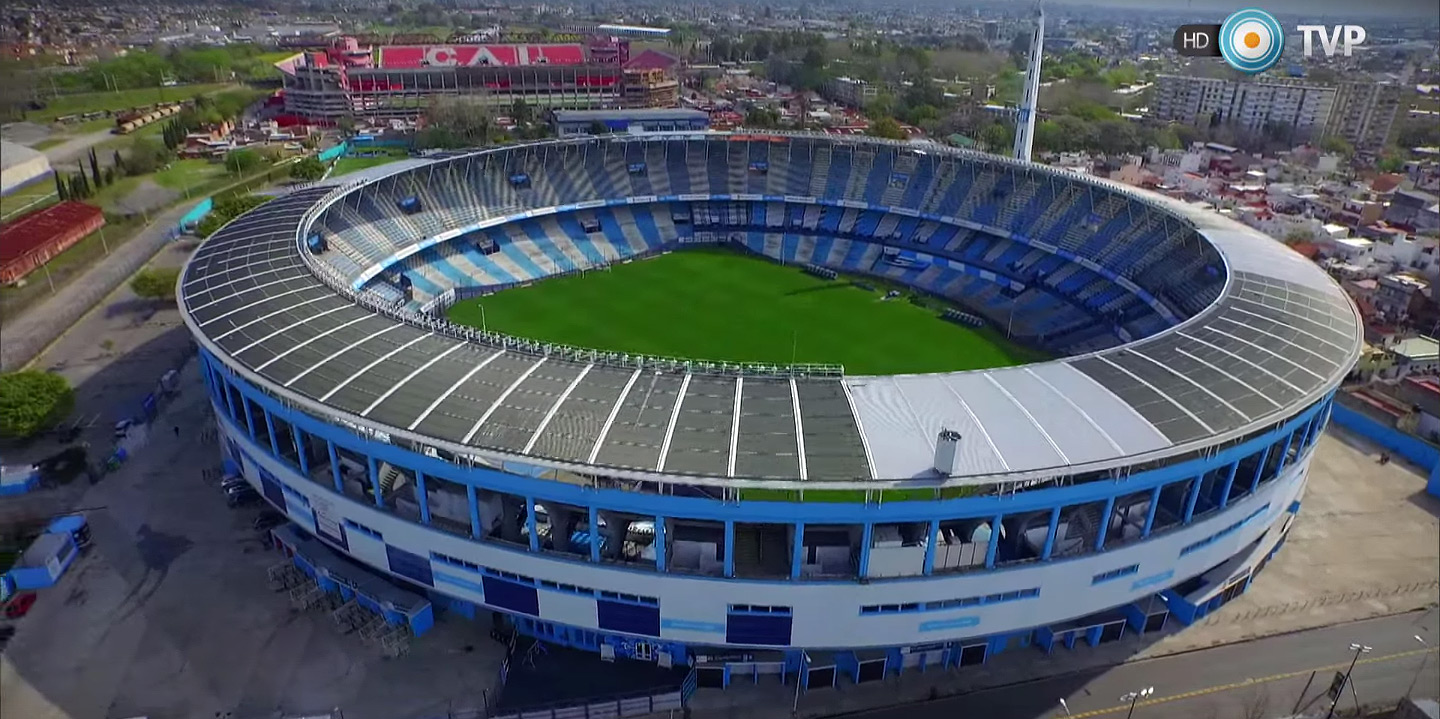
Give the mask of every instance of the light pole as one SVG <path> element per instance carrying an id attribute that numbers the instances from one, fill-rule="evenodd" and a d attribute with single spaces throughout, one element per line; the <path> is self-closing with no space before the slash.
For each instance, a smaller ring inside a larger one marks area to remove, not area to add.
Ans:
<path id="1" fill-rule="evenodd" d="M 1059 705 L 1064 712 L 1065 716 L 1069 717 L 1073 715 L 1072 714 L 1067 702 L 1065 698 L 1059 698 Z"/>
<path id="2" fill-rule="evenodd" d="M 1351 662 L 1344 676 L 1340 690 L 1336 695 L 1332 701 L 1332 705 L 1326 715 L 1326 719 L 1333 719 L 1334 714 L 1338 705 L 1338 701 L 1344 690 L 1350 683 L 1351 675 L 1360 655 L 1372 651 L 1371 647 L 1352 642 L 1350 649 L 1355 652 Z"/>
<path id="3" fill-rule="evenodd" d="M 482 322 L 482 331 L 488 332 L 488 325 L 484 308 L 482 304 L 477 304 L 481 314 Z"/>
<path id="4" fill-rule="evenodd" d="M 1150 696 L 1155 692 L 1154 686 L 1127 693 L 1119 699 L 1123 702 L 1129 702 L 1129 708 L 1125 719 L 1131 719 L 1139 700 Z"/>
<path id="5" fill-rule="evenodd" d="M 802 660 L 800 668 L 797 670 L 796 685 L 792 707 L 792 717 L 798 716 L 798 704 L 804 679 L 805 672 L 805 668 L 810 662 L 808 655 L 802 652 Z"/>
<path id="6" fill-rule="evenodd" d="M 1409 698 L 1425 667 L 1430 653 L 1429 651 L 1422 652 L 1422 658 L 1419 666 L 1406 692 L 1405 697 Z M 1428 649 L 1429 645 L 1419 634 L 1412 637 L 1420 644 Z"/>

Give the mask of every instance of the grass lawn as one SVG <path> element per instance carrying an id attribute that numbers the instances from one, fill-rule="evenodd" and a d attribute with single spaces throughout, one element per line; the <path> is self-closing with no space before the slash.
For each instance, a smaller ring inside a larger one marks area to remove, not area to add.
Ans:
<path id="1" fill-rule="evenodd" d="M 72 138 L 65 136 L 59 136 L 57 137 L 51 137 L 41 141 L 31 146 L 31 150 L 42 151 L 63 144 Z"/>
<path id="2" fill-rule="evenodd" d="M 108 110 L 113 111 L 164 102 L 175 102 L 189 99 L 201 94 L 209 94 L 236 86 L 223 83 L 210 83 L 127 90 L 116 92 L 96 92 L 61 95 L 47 100 L 45 109 L 27 113 L 27 120 L 35 122 L 49 122 L 60 116 Z M 113 124 L 114 120 L 105 120 L 109 124 Z"/>
<path id="3" fill-rule="evenodd" d="M 337 160 L 332 176 L 341 175 L 387 164 L 403 159 L 407 156 L 403 151 L 399 154 L 376 157 L 343 157 Z"/>
<path id="4" fill-rule="evenodd" d="M 187 187 L 194 189 L 209 181 L 225 175 L 226 171 L 223 164 L 210 162 L 204 159 L 179 159 L 172 162 L 169 167 L 156 172 L 151 176 L 157 184 L 164 187 L 182 191 Z"/>
<path id="5" fill-rule="evenodd" d="M 0 199 L 0 221 L 7 221 L 22 214 L 41 209 L 57 201 L 53 179 L 47 177 L 43 180 L 32 183 Z"/>
<path id="6" fill-rule="evenodd" d="M 920 373 L 1008 366 L 1042 359 L 1041 355 L 1008 342 L 989 329 L 974 330 L 940 319 L 936 311 L 916 306 L 902 298 L 883 300 L 883 292 L 862 290 L 845 281 L 825 281 L 800 271 L 725 249 L 691 249 L 616 266 L 609 270 L 557 278 L 455 305 L 449 316 L 459 323 L 550 342 L 615 351 L 712 360 L 782 363 L 839 363 L 852 375 Z"/>

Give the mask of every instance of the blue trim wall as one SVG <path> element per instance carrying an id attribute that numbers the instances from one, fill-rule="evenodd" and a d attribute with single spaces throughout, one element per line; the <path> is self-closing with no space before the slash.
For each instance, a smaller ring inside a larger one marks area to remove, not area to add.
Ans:
<path id="1" fill-rule="evenodd" d="M 888 501 L 882 504 L 814 502 L 730 501 L 656 495 L 616 489 L 599 489 L 511 474 L 483 468 L 466 468 L 360 436 L 293 409 L 254 388 L 205 353 L 207 364 L 238 390 L 245 401 L 281 418 L 301 431 L 370 458 L 455 483 L 522 497 L 560 502 L 579 507 L 591 506 L 649 517 L 661 516 L 718 521 L 765 523 L 864 524 L 868 522 L 925 522 L 965 518 L 990 518 L 1100 501 L 1199 476 L 1215 468 L 1226 467 L 1288 438 L 1330 404 L 1328 397 L 1261 435 L 1208 456 L 1130 475 L 1124 482 L 1102 481 L 996 496 L 916 501 Z"/>
<path id="2" fill-rule="evenodd" d="M 1429 471 L 1427 493 L 1440 498 L 1440 447 L 1397 429 L 1340 403 L 1334 403 L 1332 416 L 1336 424 L 1369 440 L 1380 446 Z"/>
<path id="3" fill-rule="evenodd" d="M 284 407 L 234 377 L 202 353 L 228 460 L 258 486 L 278 484 L 267 493 L 302 526 L 315 533 L 328 523 L 326 542 L 394 578 L 471 605 L 537 619 L 536 631 L 570 626 L 587 642 L 609 631 L 654 638 L 693 646 L 727 646 L 731 614 L 722 602 L 765 604 L 765 614 L 794 605 L 790 641 L 799 646 L 834 646 L 833 628 L 845 622 L 847 636 L 859 647 L 894 642 L 1029 636 L 1026 626 L 1125 605 L 1205 572 L 1247 546 L 1270 528 L 1301 490 L 1307 456 L 1296 440 L 1292 467 L 1254 487 L 1247 481 L 1227 509 L 1200 507 L 1189 524 L 1162 524 L 1149 517 L 1155 532 L 1149 540 L 1114 541 L 1096 552 L 1009 564 L 996 555 L 1000 533 L 992 532 L 987 570 L 885 578 L 726 578 L 661 571 L 666 554 L 662 543 L 654 564 L 592 562 L 589 552 L 559 554 L 523 540 L 519 544 L 480 537 L 472 501 L 469 537 L 426 524 L 427 511 L 402 516 L 370 497 L 336 490 L 330 482 L 339 448 L 368 465 L 384 462 L 421 472 L 429 483 L 447 481 L 465 486 L 467 499 L 480 491 L 508 491 L 532 516 L 536 502 L 555 496 L 588 515 L 588 510 L 631 512 L 634 505 L 652 509 L 633 514 L 657 518 L 657 536 L 665 535 L 667 521 L 694 519 L 695 513 L 720 518 L 721 528 L 751 523 L 757 508 L 785 515 L 792 528 L 809 521 L 796 515 L 835 509 L 864 527 L 885 516 L 922 516 L 927 524 L 954 511 L 993 522 L 1039 509 L 1048 527 L 1055 508 L 1128 495 L 1159 498 L 1164 487 L 1183 482 L 1182 503 L 1198 495 L 1196 463 L 1167 486 L 1173 468 L 1140 474 L 1125 482 L 1109 482 L 1016 494 L 997 505 L 989 498 L 847 506 L 770 502 L 724 505 L 706 500 L 596 490 L 486 470 L 469 470 L 363 438 Z M 1222 480 L 1233 472 L 1237 456 L 1252 462 L 1293 437 L 1314 438 L 1323 419 L 1324 403 L 1222 455 L 1209 474 Z M 331 471 L 315 465 L 311 476 L 301 476 L 295 459 L 276 456 L 262 425 L 278 425 L 288 421 L 311 449 L 313 464 L 331 461 Z M 272 414 L 255 417 L 256 433 L 228 411 L 227 395 L 245 398 L 234 403 Z M 863 607 L 884 602 L 919 602 L 928 612 L 914 615 L 905 607 L 861 617 Z M 1140 580 L 1093 583 L 1095 575 L 1134 564 Z M 1182 558 L 1181 548 L 1218 533 L 1222 535 Z M 735 576 L 733 539 L 727 542 L 727 576 Z M 779 637 L 737 626 L 737 637 Z M 604 624 L 600 624 L 600 601 L 640 607 L 607 606 Z M 1022 603 L 1005 600 L 1021 594 L 1034 597 Z M 1011 640 L 993 640 L 998 652 Z"/>

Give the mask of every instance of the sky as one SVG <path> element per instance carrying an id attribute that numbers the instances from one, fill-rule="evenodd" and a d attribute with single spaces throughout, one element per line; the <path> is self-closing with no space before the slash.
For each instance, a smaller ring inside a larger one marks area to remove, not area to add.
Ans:
<path id="1" fill-rule="evenodd" d="M 1063 5 L 1084 5 L 1120 8 L 1141 8 L 1151 10 L 1171 10 L 1180 11 L 1189 8 L 1199 11 L 1226 13 L 1246 7 L 1259 7 L 1273 13 L 1307 16 L 1355 16 L 1358 10 L 1366 15 L 1387 16 L 1406 16 L 1428 18 L 1440 25 L 1440 0 L 1333 0 L 1171 0 L 1046 0 L 1046 4 Z"/>

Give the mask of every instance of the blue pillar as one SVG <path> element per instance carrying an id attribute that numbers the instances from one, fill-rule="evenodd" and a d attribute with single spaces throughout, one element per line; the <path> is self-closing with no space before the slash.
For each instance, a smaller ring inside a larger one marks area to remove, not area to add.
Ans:
<path id="1" fill-rule="evenodd" d="M 1095 551 L 1099 552 L 1103 550 L 1110 525 L 1113 519 L 1112 515 L 1114 511 L 1115 498 L 1113 495 L 1107 498 L 1104 511 L 1102 515 L 1102 519 L 1094 546 Z"/>
<path id="2" fill-rule="evenodd" d="M 248 431 L 249 437 L 252 441 L 256 441 L 256 429 L 249 406 L 249 401 L 242 393 L 241 398 L 241 405 L 243 410 L 244 418 Z"/>
<path id="3" fill-rule="evenodd" d="M 791 548 L 792 552 L 790 576 L 792 580 L 799 579 L 804 558 L 804 543 L 805 523 L 799 522 L 794 525 L 794 538 Z"/>
<path id="4" fill-rule="evenodd" d="M 279 451 L 277 437 L 273 419 L 270 412 L 262 408 L 271 450 L 271 456 L 280 459 L 282 456 Z"/>
<path id="5" fill-rule="evenodd" d="M 384 508 L 384 502 L 381 490 L 378 474 L 378 464 L 375 458 L 367 455 L 367 464 L 369 479 L 371 485 L 374 503 L 377 508 Z"/>
<path id="6" fill-rule="evenodd" d="M 927 537 L 922 570 L 924 575 L 931 575 L 934 569 L 936 546 L 938 542 L 939 520 L 931 520 L 927 532 Z"/>
<path id="7" fill-rule="evenodd" d="M 862 541 L 860 549 L 858 565 L 858 577 L 863 578 L 868 577 L 868 566 L 873 538 L 873 524 L 868 522 L 862 526 Z"/>
<path id="8" fill-rule="evenodd" d="M 1182 520 L 1183 525 L 1191 522 L 1198 500 L 1199 494 L 1204 484 L 1204 476 L 1203 474 L 1190 480 L 1192 484 L 1189 494 L 1187 498 Z"/>
<path id="9" fill-rule="evenodd" d="M 727 577 L 735 577 L 734 559 L 735 528 L 733 520 L 726 520 L 724 526 L 724 575 Z"/>
<path id="10" fill-rule="evenodd" d="M 601 535 L 598 518 L 598 508 L 591 505 L 588 509 L 588 519 L 589 539 L 590 561 L 600 563 Z"/>
<path id="11" fill-rule="evenodd" d="M 1299 430 L 1297 429 L 1286 436 L 1283 450 L 1280 456 L 1280 460 L 1276 469 L 1277 474 L 1284 470 L 1288 462 L 1289 456 L 1289 450 L 1292 445 L 1295 435 Z"/>
<path id="12" fill-rule="evenodd" d="M 1228 503 L 1228 496 L 1231 492 L 1238 469 L 1239 464 L 1238 460 L 1229 466 L 1226 479 L 1220 496 L 1218 500 L 1218 504 L 1221 509 L 1225 508 Z"/>
<path id="13" fill-rule="evenodd" d="M 292 423 L 291 426 L 293 439 L 296 449 L 301 472 L 308 478 L 310 474 L 309 461 L 307 454 L 307 447 L 303 440 L 302 432 L 297 425 Z"/>
<path id="14" fill-rule="evenodd" d="M 1142 531 L 1142 538 L 1150 535 L 1160 502 L 1163 485 L 1157 486 L 1153 489 L 1152 495 L 1145 522 Z"/>
<path id="15" fill-rule="evenodd" d="M 1267 446 L 1262 452 L 1254 474 L 1251 480 L 1250 492 L 1253 494 L 1257 490 L 1266 465 L 1268 461 L 1268 457 L 1271 450 L 1271 446 Z"/>
<path id="16" fill-rule="evenodd" d="M 337 452 L 333 441 L 327 440 L 327 447 L 335 491 L 343 495 L 343 485 Z"/>
<path id="17" fill-rule="evenodd" d="M 666 527 L 665 518 L 661 516 L 654 517 L 655 542 L 656 570 L 662 572 L 666 571 L 666 564 L 667 560 L 666 553 Z"/>
<path id="18" fill-rule="evenodd" d="M 985 566 L 988 568 L 994 568 L 998 551 L 999 544 L 1002 538 L 1003 516 L 997 514 L 993 519 L 991 525 L 991 534 L 989 543 L 987 549 Z"/>
<path id="19" fill-rule="evenodd" d="M 539 551 L 539 541 L 537 528 L 535 507 L 536 505 L 533 497 L 525 497 L 524 500 L 526 504 L 526 524 L 528 532 L 529 548 L 532 552 Z"/>
<path id="20" fill-rule="evenodd" d="M 1056 506 L 1052 510 L 1045 543 L 1043 547 L 1041 560 L 1049 560 L 1052 555 L 1057 532 L 1061 508 Z"/>
<path id="21" fill-rule="evenodd" d="M 431 519 L 428 503 L 428 496 L 426 478 L 422 471 L 415 470 L 416 482 L 415 491 L 419 506 L 419 510 L 422 523 L 426 525 L 430 525 Z"/>
<path id="22" fill-rule="evenodd" d="M 232 394 L 231 395 L 229 384 L 222 377 L 220 387 L 220 391 L 224 398 L 224 403 L 229 412 L 229 416 L 233 419 L 238 415 L 235 408 Z"/>
<path id="23" fill-rule="evenodd" d="M 482 538 L 482 531 L 475 486 L 466 484 L 467 501 L 471 527 L 472 537 L 478 539 Z"/>

